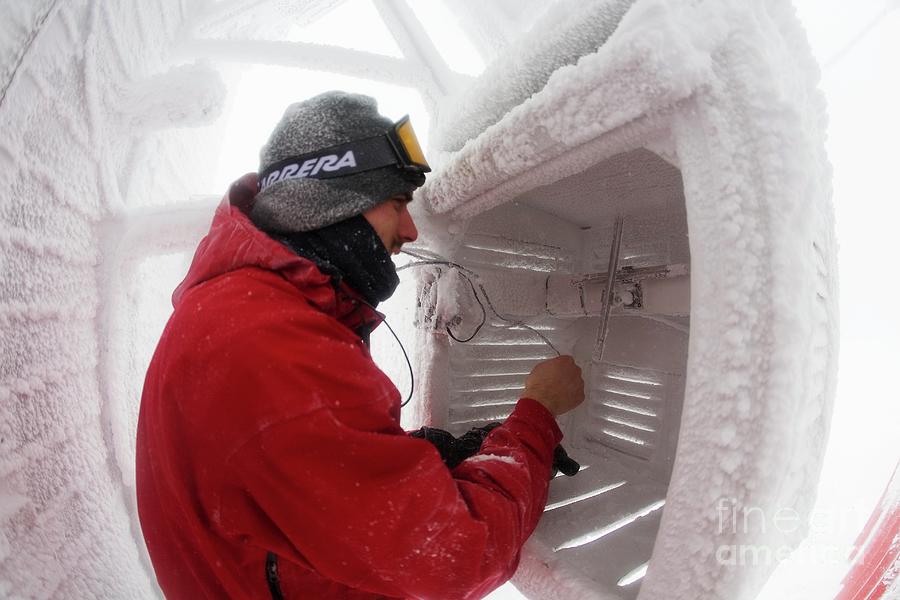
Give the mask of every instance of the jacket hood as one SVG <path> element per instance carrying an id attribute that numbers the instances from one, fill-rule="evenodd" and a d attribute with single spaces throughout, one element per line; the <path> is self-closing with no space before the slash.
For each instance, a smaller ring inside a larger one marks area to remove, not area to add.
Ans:
<path id="1" fill-rule="evenodd" d="M 236 270 L 249 267 L 275 272 L 294 285 L 314 307 L 334 317 L 353 329 L 364 323 L 373 328 L 383 320 L 383 316 L 364 303 L 361 296 L 344 283 L 336 289 L 327 275 L 323 274 L 312 261 L 298 256 L 284 245 L 274 240 L 255 226 L 246 215 L 252 207 L 252 199 L 245 198 L 247 190 L 256 188 L 256 174 L 247 174 L 233 185 L 216 210 L 208 233 L 199 244 L 186 277 L 175 290 L 172 297 L 173 306 L 177 307 L 189 291 L 207 281 Z"/>

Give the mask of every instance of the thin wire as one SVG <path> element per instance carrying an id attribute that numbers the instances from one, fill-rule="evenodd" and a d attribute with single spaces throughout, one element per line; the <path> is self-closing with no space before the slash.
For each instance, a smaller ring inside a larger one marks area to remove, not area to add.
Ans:
<path id="1" fill-rule="evenodd" d="M 43 16 L 35 24 L 31 31 L 23 47 L 20 45 L 21 51 L 20 55 L 15 58 L 13 67 L 9 76 L 6 84 L 0 92 L 0 107 L 4 106 L 8 92 L 14 85 L 18 83 L 19 74 L 22 69 L 25 62 L 32 50 L 34 43 L 43 30 L 48 21 L 61 4 L 60 0 L 54 0 Z"/>
<path id="2" fill-rule="evenodd" d="M 402 252 L 419 259 L 419 262 L 409 263 L 398 268 L 398 272 L 407 268 L 431 265 L 440 265 L 447 266 L 457 269 L 461 275 L 469 284 L 475 299 L 482 311 L 482 320 L 471 335 L 464 340 L 456 337 L 448 325 L 446 327 L 447 334 L 454 340 L 460 343 L 467 343 L 474 339 L 487 321 L 487 311 L 478 294 L 478 290 L 483 294 L 484 298 L 494 315 L 499 319 L 511 324 L 503 327 L 510 328 L 519 327 L 524 328 L 534 333 L 559 356 L 561 354 L 549 340 L 540 332 L 521 321 L 515 321 L 502 316 L 493 305 L 483 285 L 479 281 L 477 291 L 473 278 L 478 278 L 477 274 L 459 264 L 443 260 L 435 260 L 407 251 Z M 406 400 L 400 404 L 402 409 L 412 400 L 415 388 L 414 372 L 407 352 L 399 337 L 391 326 L 387 319 L 383 318 L 383 322 L 398 343 L 408 367 L 410 379 L 410 390 Z M 360 300 L 378 314 L 376 308 L 364 300 Z"/>
<path id="3" fill-rule="evenodd" d="M 457 338 L 453 333 L 448 325 L 446 326 L 446 330 L 449 336 L 454 340 L 460 343 L 468 343 L 476 336 L 487 321 L 487 314 L 484 305 L 478 297 L 478 295 L 472 280 L 467 275 L 463 274 L 462 275 L 469 284 L 472 290 L 473 296 L 481 309 L 482 313 L 482 317 L 481 321 L 472 334 L 464 340 Z"/>
<path id="4" fill-rule="evenodd" d="M 475 272 L 457 263 L 445 260 L 438 256 L 427 256 L 406 250 L 402 250 L 401 252 L 417 259 L 420 262 L 408 263 L 397 268 L 398 272 L 408 268 L 423 265 L 444 265 L 453 267 L 473 277 L 478 277 Z"/>
<path id="5" fill-rule="evenodd" d="M 898 8 L 897 3 L 886 2 L 882 11 L 878 13 L 837 52 L 825 61 L 824 68 L 827 72 L 830 70 L 848 54 L 874 30 L 881 22 L 886 17 L 894 10 Z"/>
<path id="6" fill-rule="evenodd" d="M 562 354 L 559 351 L 546 337 L 537 330 L 521 321 L 517 321 L 501 316 L 493 305 L 483 285 L 479 281 L 478 286 L 491 310 L 497 318 L 512 325 L 505 327 L 509 328 L 520 327 L 528 330 L 535 334 L 559 356 Z"/>
<path id="7" fill-rule="evenodd" d="M 405 249 L 401 249 L 401 253 L 408 255 L 421 260 L 428 260 L 432 259 L 437 260 L 443 260 L 440 255 L 428 252 L 428 256 L 420 252 L 414 252 L 406 247 Z"/>
<path id="8" fill-rule="evenodd" d="M 400 347 L 408 367 L 410 378 L 410 390 L 406 400 L 401 403 L 401 408 L 405 407 L 412 399 L 415 387 L 414 374 L 412 366 L 406 350 L 396 333 L 385 318 L 384 323 L 392 334 Z"/>
<path id="9" fill-rule="evenodd" d="M 458 269 L 461 275 L 470 285 L 473 291 L 473 295 L 481 308 L 483 313 L 483 318 L 473 334 L 465 340 L 460 340 L 447 328 L 448 334 L 455 340 L 462 343 L 466 343 L 472 340 L 482 328 L 486 321 L 486 312 L 476 290 L 473 278 L 477 280 L 479 276 L 474 272 L 456 263 L 449 261 L 435 259 L 404 250 L 403 252 L 418 259 L 418 262 L 408 263 L 398 268 L 398 271 L 408 268 L 431 265 L 443 265 Z M 519 327 L 530 331 L 540 338 L 558 356 L 562 355 L 558 349 L 550 342 L 548 338 L 534 328 L 521 321 L 517 321 L 503 316 L 497 311 L 492 302 L 482 283 L 479 280 L 477 286 L 491 311 L 497 319 L 510 324 L 501 326 L 507 328 Z"/>
<path id="10" fill-rule="evenodd" d="M 458 268 L 461 272 L 461 276 L 469 283 L 472 290 L 473 296 L 481 309 L 482 313 L 482 317 L 481 321 L 472 334 L 464 340 L 458 338 L 452 331 L 448 324 L 445 328 L 449 336 L 454 340 L 460 343 L 468 343 L 476 336 L 487 321 L 487 313 L 485 308 L 479 297 L 471 278 L 466 273 L 468 270 L 463 267 L 454 264 L 447 261 L 438 261 L 427 260 L 419 262 L 413 263 L 408 263 L 397 269 L 399 271 L 406 268 L 433 265 L 444 265 Z"/>

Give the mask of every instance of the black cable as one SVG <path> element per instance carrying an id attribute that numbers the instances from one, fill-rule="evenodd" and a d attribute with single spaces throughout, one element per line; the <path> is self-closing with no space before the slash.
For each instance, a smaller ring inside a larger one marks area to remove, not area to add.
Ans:
<path id="1" fill-rule="evenodd" d="M 267 555 L 265 569 L 266 578 L 268 587 L 273 600 L 284 600 L 284 596 L 280 584 L 280 577 L 278 569 L 278 556 L 272 552 L 268 552 Z"/>
<path id="2" fill-rule="evenodd" d="M 458 269 L 461 275 L 465 278 L 472 288 L 474 297 L 483 311 L 483 320 L 476 329 L 475 333 L 465 340 L 460 340 L 447 328 L 448 333 L 455 341 L 466 343 L 472 340 L 486 322 L 486 313 L 484 305 L 479 298 L 471 277 L 478 277 L 476 273 L 456 263 L 444 260 L 432 259 L 407 251 L 401 251 L 420 260 L 414 263 L 408 263 L 397 269 L 398 271 L 412 267 L 431 265 L 444 265 Z M 535 329 L 521 321 L 515 321 L 501 315 L 493 305 L 483 285 L 479 281 L 478 286 L 491 311 L 498 319 L 511 324 L 507 327 L 520 327 L 528 330 L 536 335 L 560 357 L 561 353 L 545 336 Z M 549 287 L 549 276 L 546 283 Z"/>
<path id="3" fill-rule="evenodd" d="M 385 318 L 384 322 L 398 343 L 405 359 L 408 367 L 410 378 L 410 389 L 408 397 L 401 404 L 401 408 L 405 407 L 411 400 L 414 392 L 414 374 L 412 366 L 406 350 L 399 338 Z"/>
<path id="4" fill-rule="evenodd" d="M 464 340 L 458 339 L 447 324 L 446 329 L 449 336 L 455 341 L 461 343 L 468 343 L 476 336 L 487 321 L 487 312 L 484 305 L 479 297 L 474 284 L 469 274 L 475 275 L 473 272 L 460 265 L 448 261 L 430 260 L 424 260 L 414 263 L 408 263 L 396 269 L 399 271 L 407 268 L 432 265 L 450 266 L 459 270 L 461 275 L 469 284 L 472 290 L 473 296 L 481 309 L 482 313 L 482 320 L 476 328 L 472 335 Z M 487 300 L 487 297 L 482 286 L 480 286 L 484 295 Z M 409 253 L 412 257 L 417 255 Z"/>
<path id="5" fill-rule="evenodd" d="M 482 312 L 482 320 L 476 328 L 472 335 L 464 340 L 461 340 L 454 335 L 449 326 L 446 326 L 446 330 L 449 336 L 454 340 L 460 343 L 468 343 L 477 335 L 486 322 L 487 318 L 487 313 L 484 305 L 479 298 L 473 282 L 465 273 L 460 273 L 469 284 L 472 290 L 473 296 L 480 307 Z"/>
<path id="6" fill-rule="evenodd" d="M 410 389 L 408 397 L 400 404 L 401 408 L 405 407 L 411 400 L 414 392 L 414 374 L 412 366 L 406 350 L 399 338 L 384 316 L 382 321 L 394 337 L 400 347 L 408 367 L 410 378 Z M 366 305 L 378 314 L 377 309 L 360 297 L 359 301 Z"/>

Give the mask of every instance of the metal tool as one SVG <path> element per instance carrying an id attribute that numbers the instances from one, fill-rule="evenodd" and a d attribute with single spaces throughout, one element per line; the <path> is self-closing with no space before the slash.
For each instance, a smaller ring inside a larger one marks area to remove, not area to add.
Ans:
<path id="1" fill-rule="evenodd" d="M 592 356 L 592 362 L 596 364 L 601 363 L 605 344 L 608 333 L 609 317 L 615 295 L 615 284 L 620 252 L 624 221 L 623 214 L 618 214 L 615 220 L 607 274 L 608 273 L 607 283 L 601 307 L 601 321 L 595 346 Z"/>

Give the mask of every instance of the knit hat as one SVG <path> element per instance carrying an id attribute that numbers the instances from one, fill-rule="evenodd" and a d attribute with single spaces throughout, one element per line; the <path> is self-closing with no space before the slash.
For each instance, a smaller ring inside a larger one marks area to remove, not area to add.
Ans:
<path id="1" fill-rule="evenodd" d="M 424 175 L 411 176 L 395 164 L 327 179 L 309 177 L 284 179 L 263 187 L 256 197 L 250 218 L 262 231 L 291 233 L 315 230 L 360 214 L 396 195 L 410 193 L 424 182 Z M 260 174 L 280 162 L 346 143 L 378 136 L 392 129 L 394 125 L 391 120 L 378 114 L 376 99 L 363 95 L 332 91 L 289 106 L 260 153 Z"/>

